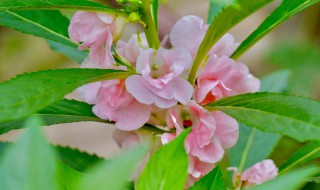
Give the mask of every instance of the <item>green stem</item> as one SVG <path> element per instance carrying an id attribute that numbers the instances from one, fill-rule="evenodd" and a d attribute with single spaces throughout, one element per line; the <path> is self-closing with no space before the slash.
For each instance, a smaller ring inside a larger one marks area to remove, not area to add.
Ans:
<path id="1" fill-rule="evenodd" d="M 156 29 L 156 27 L 151 15 L 150 4 L 151 4 L 150 0 L 144 0 L 143 3 L 142 13 L 142 17 L 141 19 L 146 25 L 144 28 L 144 29 L 149 46 L 154 49 L 158 49 L 160 46 L 160 42 L 158 37 L 158 33 Z"/>
<path id="2" fill-rule="evenodd" d="M 201 64 L 204 59 L 205 59 L 206 53 L 201 53 L 203 54 L 197 53 L 196 57 L 192 65 L 191 71 L 190 71 L 189 75 L 188 80 L 192 85 L 194 84 L 196 79 L 196 75 Z"/>

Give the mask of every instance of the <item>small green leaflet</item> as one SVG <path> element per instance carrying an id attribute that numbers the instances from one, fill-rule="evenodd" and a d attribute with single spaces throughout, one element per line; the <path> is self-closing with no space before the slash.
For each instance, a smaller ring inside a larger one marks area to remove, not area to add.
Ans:
<path id="1" fill-rule="evenodd" d="M 236 0 L 235 2 L 227 6 L 215 17 L 208 30 L 200 46 L 195 59 L 188 78 L 189 82 L 193 84 L 196 77 L 196 74 L 202 62 L 209 51 L 218 40 L 226 33 L 237 24 L 250 15 L 256 11 L 274 0 L 254 0 L 256 1 L 248 0 Z"/>
<path id="2" fill-rule="evenodd" d="M 135 148 L 123 153 L 112 160 L 103 162 L 97 165 L 87 172 L 88 175 L 84 176 L 81 180 L 79 184 L 75 186 L 72 190 L 87 190 L 91 189 L 98 190 L 103 190 L 107 189 L 114 190 L 124 190 L 128 186 L 128 182 L 129 178 L 132 174 L 137 168 L 138 164 L 143 160 L 143 157 L 146 153 L 147 146 L 140 146 L 142 147 Z"/>
<path id="3" fill-rule="evenodd" d="M 272 132 L 292 137 L 299 141 L 320 140 L 320 102 L 314 100 L 293 95 L 274 93 L 267 93 L 264 92 L 260 93 L 252 93 L 223 98 L 207 106 L 207 109 L 212 111 L 217 109 L 222 111 L 248 126 L 253 127 L 268 132 Z"/>
<path id="4" fill-rule="evenodd" d="M 310 142 L 302 147 L 285 162 L 279 169 L 279 174 L 282 174 L 298 166 L 314 159 L 320 157 L 320 142 L 314 141 L 315 142 Z"/>
<path id="5" fill-rule="evenodd" d="M 191 187 L 187 190 L 227 190 L 227 189 L 223 180 L 222 174 L 221 170 L 219 166 L 218 166 L 208 174 L 203 177 L 198 181 Z"/>
<path id="6" fill-rule="evenodd" d="M 40 116 L 43 120 L 44 125 L 47 126 L 56 124 L 67 123 L 87 121 L 91 121 L 108 123 L 108 121 L 99 118 L 93 114 L 92 109 L 92 105 L 87 104 L 83 102 L 81 102 L 74 100 L 69 100 L 65 99 L 61 101 L 53 104 L 45 108 L 34 115 Z M 25 118 L 20 120 L 18 120 L 0 123 L 0 135 L 12 130 L 19 129 L 24 127 L 23 123 L 25 122 Z"/>
<path id="7" fill-rule="evenodd" d="M 15 78 L 0 84 L 0 91 L 2 92 L 0 95 L 1 102 L 0 103 L 0 123 L 3 122 L 17 120 L 21 119 L 38 111 L 62 99 L 67 94 L 71 92 L 78 87 L 88 83 L 106 80 L 125 78 L 131 75 L 131 73 L 117 70 L 99 69 L 58 69 L 56 70 L 52 70 L 42 71 L 21 75 Z"/>
<path id="8" fill-rule="evenodd" d="M 182 190 L 184 186 L 187 179 L 188 157 L 184 147 L 184 142 L 190 130 L 184 130 L 178 137 L 168 144 L 160 148 L 151 158 L 147 164 L 140 177 L 137 186 L 137 190 Z"/>
<path id="9" fill-rule="evenodd" d="M 268 181 L 260 185 L 250 188 L 250 190 L 297 190 L 301 188 L 307 181 L 308 177 L 314 175 L 319 172 L 319 168 L 315 167 L 305 167 L 307 168 L 303 168 L 295 170 L 287 174 L 280 176 L 279 175 L 276 179 L 269 181 Z"/>
<path id="10" fill-rule="evenodd" d="M 62 9 L 77 10 L 98 11 L 125 15 L 125 14 L 116 9 L 97 3 L 91 1 L 83 0 L 13 0 L 1 0 L 0 3 L 0 10 L 42 10 L 40 9 L 47 10 L 53 10 Z"/>
<path id="11" fill-rule="evenodd" d="M 234 3 L 234 0 L 210 0 L 210 4 L 209 9 L 207 22 L 210 23 L 211 23 L 216 15 L 218 15 L 219 12 L 223 10 L 226 6 L 231 4 Z"/>
<path id="12" fill-rule="evenodd" d="M 54 190 L 58 189 L 55 178 L 56 174 L 56 168 L 54 151 L 46 141 L 39 128 L 42 124 L 38 117 L 33 117 L 28 119 L 25 125 L 30 128 L 26 132 L 16 144 L 11 144 L 5 151 L 4 155 L 1 160 L 0 167 L 0 189 L 17 190 L 38 190 L 43 189 L 50 190 Z"/>
<path id="13" fill-rule="evenodd" d="M 232 58 L 236 59 L 238 58 L 246 51 L 263 37 L 279 25 L 285 21 L 298 13 L 315 4 L 319 2 L 320 2 L 320 0 L 283 0 L 283 1 L 271 14 L 258 28 L 243 41 L 234 53 L 233 52 Z"/>

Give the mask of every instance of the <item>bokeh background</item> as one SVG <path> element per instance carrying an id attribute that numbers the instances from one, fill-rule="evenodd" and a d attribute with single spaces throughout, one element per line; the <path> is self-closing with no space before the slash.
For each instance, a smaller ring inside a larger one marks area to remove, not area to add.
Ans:
<path id="1" fill-rule="evenodd" d="M 260 78 L 275 71 L 282 70 L 286 70 L 291 73 L 288 82 L 288 92 L 316 99 L 320 98 L 320 6 L 319 4 L 308 9 L 302 13 L 287 21 L 264 38 L 241 57 L 240 61 L 248 65 L 252 73 Z M 79 64 L 56 52 L 52 51 L 45 40 L 30 35 L 26 35 L 5 27 L 0 27 L 0 81 L 4 81 L 21 73 L 56 68 L 66 68 L 79 67 Z M 108 158 L 111 157 L 120 151 L 112 139 L 113 126 L 105 124 L 89 122 L 67 124 L 44 127 L 44 130 L 49 140 L 54 144 L 73 147 Z M 159 19 L 160 37 L 164 37 L 178 19 L 185 15 L 194 14 L 206 19 L 209 6 L 209 0 L 170 0 L 165 4 L 160 7 Z M 234 28 L 230 33 L 234 35 L 237 42 L 243 41 L 268 15 L 277 5 L 281 1 L 276 1 L 251 16 Z M 278 145 L 277 150 L 272 156 L 278 166 L 284 162 L 286 158 L 302 145 L 289 138 L 283 138 Z M 130 35 L 141 29 L 137 24 L 128 24 L 122 37 L 125 41 Z M 22 130 L 17 130 L 0 136 L 0 141 L 11 141 L 18 137 Z M 115 1 L 107 0 L 99 1 L 116 7 Z M 72 93 L 67 97 L 77 99 L 78 97 L 76 93 Z M 73 12 L 66 12 L 67 16 L 72 16 Z"/>

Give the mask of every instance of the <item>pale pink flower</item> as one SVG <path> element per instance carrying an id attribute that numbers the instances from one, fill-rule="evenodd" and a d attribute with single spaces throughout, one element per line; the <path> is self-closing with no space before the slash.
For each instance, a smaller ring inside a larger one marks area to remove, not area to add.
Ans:
<path id="1" fill-rule="evenodd" d="M 186 49 L 191 53 L 194 58 L 209 26 L 209 25 L 204 22 L 201 18 L 197 16 L 190 15 L 184 17 L 177 21 L 171 31 L 170 36 L 170 40 L 173 47 L 182 47 Z M 226 34 L 215 44 L 209 52 L 210 55 L 216 54 L 218 56 L 228 56 L 228 58 L 232 54 L 239 44 L 238 43 L 234 43 L 234 39 L 232 35 Z"/>
<path id="2" fill-rule="evenodd" d="M 118 129 L 125 130 L 135 130 L 143 126 L 149 119 L 151 111 L 151 107 L 147 105 L 142 104 L 135 100 L 125 89 L 124 80 L 110 80 L 101 82 L 101 86 L 97 93 L 97 102 L 93 108 L 93 112 L 99 117 L 103 119 L 111 121 L 115 121 L 115 124 Z"/>
<path id="3" fill-rule="evenodd" d="M 176 106 L 170 109 L 167 116 L 167 123 L 169 128 L 176 128 L 176 133 L 164 133 L 161 137 L 162 143 L 165 144 L 171 141 L 187 127 L 191 127 L 192 129 L 185 142 L 185 147 L 188 154 L 190 162 L 188 171 L 189 175 L 189 179 L 187 185 L 192 185 L 194 182 L 202 177 L 214 168 L 214 164 L 220 161 L 223 157 L 225 148 L 230 148 L 235 144 L 238 138 L 238 124 L 234 119 L 220 112 L 215 112 L 211 113 L 200 106 L 193 101 L 192 101 L 186 106 Z"/>
<path id="4" fill-rule="evenodd" d="M 258 185 L 275 178 L 278 174 L 278 169 L 272 160 L 268 159 L 266 160 L 262 160 L 264 161 L 255 164 L 249 168 L 247 169 L 242 173 L 241 180 L 242 181 L 244 182 L 246 186 Z"/>
<path id="5" fill-rule="evenodd" d="M 124 18 L 120 17 L 116 17 L 113 15 L 91 12 L 79 11 L 78 10 L 71 20 L 68 31 L 71 40 L 77 43 L 82 43 L 79 47 L 80 50 L 84 50 L 90 47 L 90 60 L 95 64 L 101 65 L 107 67 L 115 63 L 114 59 L 111 52 L 111 46 L 113 42 L 114 37 L 117 38 L 121 32 L 124 25 Z"/>
<path id="6" fill-rule="evenodd" d="M 197 85 L 195 91 L 194 97 L 196 101 L 202 105 L 204 105 L 223 97 L 231 96 L 244 93 L 255 92 L 259 90 L 260 86 L 260 81 L 249 73 L 247 66 L 243 64 L 235 62 L 233 59 L 223 56 L 219 58 L 215 55 L 212 55 L 207 62 L 207 66 L 199 73 L 197 81 Z"/>
<path id="7" fill-rule="evenodd" d="M 139 35 L 136 34 L 132 35 L 128 42 L 125 42 L 120 40 L 117 42 L 116 49 L 117 54 L 124 58 L 128 61 L 135 67 L 136 62 L 138 57 L 140 53 L 140 48 L 144 49 L 148 49 L 149 48 L 148 43 L 146 37 L 144 33 L 140 33 Z"/>
<path id="8" fill-rule="evenodd" d="M 168 108 L 173 106 L 180 102 L 183 104 L 187 104 L 192 97 L 193 89 L 192 85 L 188 81 L 181 77 L 184 73 L 191 65 L 191 55 L 186 50 L 179 48 L 171 50 L 163 49 L 162 48 L 155 52 L 152 48 L 146 50 L 140 49 L 140 54 L 137 60 L 136 70 L 140 75 L 135 75 L 131 76 L 126 79 L 126 87 L 129 93 L 141 103 L 149 105 L 154 104 L 160 108 Z"/>

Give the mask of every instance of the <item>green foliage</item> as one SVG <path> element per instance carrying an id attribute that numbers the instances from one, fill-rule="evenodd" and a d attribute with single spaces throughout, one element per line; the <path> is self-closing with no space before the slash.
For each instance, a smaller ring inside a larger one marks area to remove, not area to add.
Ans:
<path id="1" fill-rule="evenodd" d="M 158 14 L 159 4 L 159 0 L 152 0 L 152 14 L 154 22 L 156 29 L 157 31 L 158 29 Z"/>
<path id="2" fill-rule="evenodd" d="M 280 172 L 278 173 L 282 174 L 293 169 L 293 168 L 305 163 L 314 159 L 320 157 L 320 142 L 314 141 L 316 142 L 311 142 L 302 147 L 294 154 L 279 168 Z"/>
<path id="3" fill-rule="evenodd" d="M 259 185 L 249 189 L 251 190 L 270 190 L 272 189 L 277 190 L 284 189 L 297 190 L 301 187 L 307 182 L 307 178 L 319 172 L 319 168 L 313 167 L 308 167 L 306 168 L 298 169 L 291 172 L 287 174 L 280 176 L 273 180 L 269 181 L 266 182 L 260 185 Z"/>
<path id="4" fill-rule="evenodd" d="M 128 185 L 127 181 L 135 169 L 137 169 L 138 164 L 142 159 L 146 152 L 146 147 L 144 146 L 138 148 L 132 149 L 115 158 L 111 161 L 107 161 L 99 164 L 88 172 L 88 175 L 84 176 L 81 180 L 79 184 L 72 189 L 77 190 L 89 190 L 87 189 L 102 190 L 108 189 L 117 190 L 122 190 Z"/>
<path id="5" fill-rule="evenodd" d="M 13 0 L 15 1 L 9 0 L 1 0 L 0 3 L 0 10 L 9 10 L 7 9 L 14 10 L 39 10 L 43 9 L 47 10 L 60 9 L 81 10 L 94 11 L 99 11 L 113 13 L 120 13 L 117 10 L 91 1 L 83 0 L 67 0 L 69 1 L 63 0 Z"/>
<path id="6" fill-rule="evenodd" d="M 235 0 L 210 0 L 210 4 L 209 9 L 207 21 L 209 23 L 211 23 L 216 15 L 218 15 L 219 12 L 223 10 L 223 8 L 233 3 L 234 3 Z"/>
<path id="7" fill-rule="evenodd" d="M 232 58 L 237 58 L 240 56 L 253 45 L 257 42 L 268 33 L 276 27 L 285 21 L 298 13 L 315 4 L 319 2 L 320 2 L 320 0 L 283 0 L 283 1 L 271 14 L 252 34 L 243 41 L 234 53 L 233 52 Z"/>
<path id="8" fill-rule="evenodd" d="M 208 30 L 200 46 L 193 64 L 189 77 L 189 83 L 193 83 L 195 79 L 197 71 L 205 57 L 214 44 L 226 33 L 237 24 L 257 10 L 261 8 L 274 0 L 254 0 L 256 1 L 248 0 L 238 0 L 233 3 L 227 6 L 215 17 Z"/>
<path id="9" fill-rule="evenodd" d="M 40 190 L 44 189 L 49 190 L 54 190 L 58 188 L 55 180 L 56 170 L 55 157 L 54 152 L 41 133 L 39 128 L 36 127 L 43 125 L 38 117 L 33 117 L 28 119 L 25 125 L 30 127 L 18 142 L 10 147 L 7 148 L 4 155 L 1 160 L 0 169 L 0 189 L 13 190 Z"/>
<path id="10" fill-rule="evenodd" d="M 207 109 L 212 110 L 218 109 L 233 117 L 239 121 L 251 127 L 257 128 L 263 131 L 272 132 L 292 137 L 299 141 L 316 140 L 320 140 L 319 132 L 320 134 L 320 102 L 306 98 L 297 96 L 277 93 L 250 93 L 224 98 L 219 100 L 207 106 Z"/>
<path id="11" fill-rule="evenodd" d="M 191 187 L 187 190 L 225 190 L 227 189 L 224 182 L 222 177 L 222 173 L 219 166 L 217 166 L 217 167 L 198 181 Z"/>
<path id="12" fill-rule="evenodd" d="M 128 72 L 104 69 L 61 69 L 57 70 L 50 70 L 21 75 L 0 85 L 0 91 L 2 92 L 0 95 L 1 102 L 0 103 L 0 122 L 16 120 L 21 119 L 38 111 L 39 111 L 49 105 L 62 99 L 67 94 L 76 88 L 87 83 L 104 80 L 124 78 L 130 75 Z"/>
<path id="13" fill-rule="evenodd" d="M 101 119 L 94 115 L 92 111 L 92 105 L 74 100 L 69 100 L 65 99 L 47 107 L 35 114 L 35 115 L 40 116 L 43 120 L 44 125 L 47 126 L 56 124 L 67 123 L 86 121 L 90 121 L 103 122 L 107 123 L 108 121 Z M 3 134 L 9 131 L 22 128 L 24 127 L 23 123 L 25 122 L 25 119 L 21 119 L 19 120 L 4 122 L 0 123 L 0 134 Z"/>
<path id="14" fill-rule="evenodd" d="M 320 76 L 319 74 L 320 70 L 320 66 L 319 62 L 320 58 L 320 49 L 319 45 L 310 42 L 297 45 L 298 42 L 281 42 L 279 45 L 270 50 L 267 57 L 267 61 L 274 65 L 278 66 L 285 69 L 290 70 L 291 74 L 288 81 L 288 91 L 295 94 L 311 97 L 316 97 L 319 89 L 318 81 L 320 80 Z"/>
<path id="15" fill-rule="evenodd" d="M 168 144 L 160 148 L 150 159 L 141 175 L 137 185 L 137 190 L 181 190 L 184 186 L 187 179 L 188 157 L 186 152 L 184 148 L 184 142 L 190 130 L 185 130 L 185 131 L 178 136 L 178 137 Z"/>

